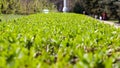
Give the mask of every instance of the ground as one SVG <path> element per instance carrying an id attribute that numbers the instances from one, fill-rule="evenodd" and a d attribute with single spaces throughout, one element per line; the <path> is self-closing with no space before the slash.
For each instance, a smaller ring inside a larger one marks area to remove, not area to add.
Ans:
<path id="1" fill-rule="evenodd" d="M 116 27 L 116 28 L 120 28 L 120 24 L 116 23 L 112 21 L 103 21 L 103 20 L 100 22 L 104 22 L 104 23 L 112 25 Z"/>

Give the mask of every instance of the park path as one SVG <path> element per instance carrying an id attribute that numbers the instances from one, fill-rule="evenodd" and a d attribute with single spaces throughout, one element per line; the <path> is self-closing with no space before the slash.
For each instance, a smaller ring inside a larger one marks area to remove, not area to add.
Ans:
<path id="1" fill-rule="evenodd" d="M 112 26 L 112 25 L 116 27 L 116 28 L 120 28 L 120 24 L 118 24 L 113 22 L 101 20 L 99 20 L 103 23 L 108 24 Z"/>

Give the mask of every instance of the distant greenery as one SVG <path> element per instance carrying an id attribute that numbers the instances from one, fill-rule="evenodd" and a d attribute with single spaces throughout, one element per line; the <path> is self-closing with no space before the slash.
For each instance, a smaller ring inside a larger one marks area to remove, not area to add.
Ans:
<path id="1" fill-rule="evenodd" d="M 17 19 L 6 22 L 1 22 L 0 25 L 0 68 L 120 68 L 120 46 L 120 30 L 118 27 L 118 29 L 113 26 L 108 25 L 100 22 L 90 17 L 84 16 L 84 15 L 65 13 L 67 14 L 61 13 L 51 13 L 47 14 L 36 14 L 19 18 Z"/>
<path id="2" fill-rule="evenodd" d="M 49 0 L 0 0 L 0 13 L 7 14 L 12 14 L 10 13 L 15 14 L 29 14 L 33 13 L 42 12 L 43 9 L 49 9 L 51 11 L 56 10 L 56 9 L 53 3 L 49 2 L 47 1 Z"/>

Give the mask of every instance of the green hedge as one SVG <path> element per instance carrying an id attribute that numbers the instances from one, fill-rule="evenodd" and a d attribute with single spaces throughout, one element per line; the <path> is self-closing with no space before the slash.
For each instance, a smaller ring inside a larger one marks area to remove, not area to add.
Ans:
<path id="1" fill-rule="evenodd" d="M 114 26 L 112 26 L 105 24 L 93 19 L 93 18 L 82 15 L 69 13 L 50 13 L 48 14 L 36 14 L 28 16 L 27 16 L 7 22 L 1 22 L 0 25 L 0 68 L 74 68 L 72 67 L 79 68 L 105 68 L 120 67 L 119 59 L 120 53 L 119 55 L 120 47 L 119 49 L 120 43 L 120 31 L 119 27 L 117 30 Z"/>

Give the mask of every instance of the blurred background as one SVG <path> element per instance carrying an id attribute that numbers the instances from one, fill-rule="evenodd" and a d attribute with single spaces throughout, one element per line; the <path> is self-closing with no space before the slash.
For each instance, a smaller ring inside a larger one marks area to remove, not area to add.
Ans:
<path id="1" fill-rule="evenodd" d="M 26 15 L 35 13 L 39 13 L 43 12 L 43 9 L 47 9 L 51 11 L 49 12 L 62 12 L 63 6 L 63 0 L 0 0 L 0 14 L 15 14 Z M 101 13 L 106 13 L 107 15 L 107 19 L 115 19 L 119 17 L 120 15 L 120 0 L 67 0 L 67 4 L 68 2 L 67 7 L 69 8 L 69 12 L 76 13 L 84 13 L 91 16 L 97 15 L 99 16 L 103 14 Z"/>

